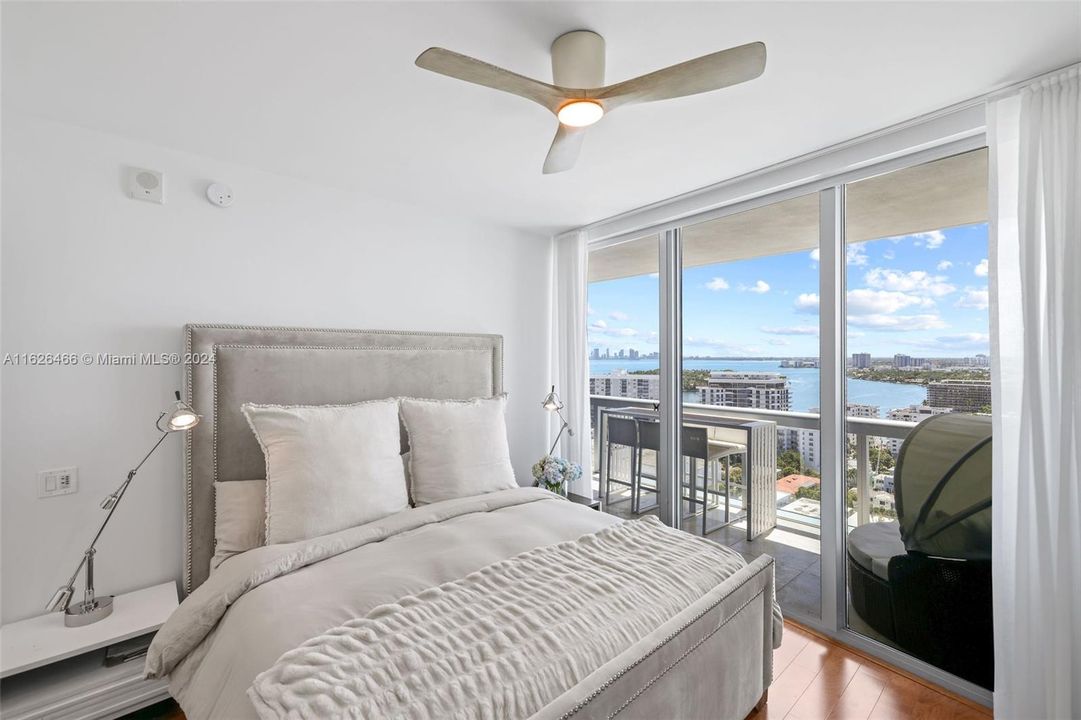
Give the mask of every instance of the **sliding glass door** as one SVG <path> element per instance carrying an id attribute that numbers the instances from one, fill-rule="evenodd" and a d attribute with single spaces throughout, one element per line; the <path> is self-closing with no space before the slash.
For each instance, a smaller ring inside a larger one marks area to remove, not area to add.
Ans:
<path id="1" fill-rule="evenodd" d="M 661 389 L 660 364 L 660 312 L 659 239 L 657 233 L 612 244 L 591 252 L 589 264 L 587 336 L 589 351 L 589 382 L 595 458 L 594 490 L 604 511 L 625 518 L 656 512 L 658 501 L 659 446 L 651 434 L 643 440 L 639 438 L 639 415 L 643 413 L 657 415 Z"/>
<path id="2" fill-rule="evenodd" d="M 672 524 L 755 557 L 764 553 L 775 557 L 777 597 L 786 615 L 974 697 L 990 684 L 990 625 L 988 299 L 986 152 L 978 136 L 933 149 L 778 191 L 599 241 L 589 258 L 590 387 L 597 458 L 594 485 L 607 511 L 627 519 L 654 512 Z"/>
<path id="3" fill-rule="evenodd" d="M 991 405 L 988 294 L 988 230 L 986 208 L 986 151 L 978 150 L 866 179 L 847 186 L 847 362 L 845 507 L 846 617 L 850 629 L 987 688 L 991 683 L 990 469 Z"/>
<path id="4" fill-rule="evenodd" d="M 749 559 L 766 553 L 776 560 L 776 594 L 785 612 L 817 620 L 821 615 L 819 396 L 819 345 L 817 293 L 819 282 L 819 200 L 815 192 L 686 226 L 683 231 L 682 274 L 682 382 L 685 404 L 683 498 L 684 528 L 736 549 Z"/>

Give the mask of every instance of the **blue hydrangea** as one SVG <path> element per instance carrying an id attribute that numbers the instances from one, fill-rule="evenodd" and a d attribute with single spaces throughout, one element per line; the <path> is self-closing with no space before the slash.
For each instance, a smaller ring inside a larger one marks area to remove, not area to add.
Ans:
<path id="1" fill-rule="evenodd" d="M 582 474 L 582 469 L 580 465 L 561 458 L 548 455 L 540 459 L 532 468 L 532 474 L 538 486 L 561 494 L 565 493 L 566 485 L 580 478 Z"/>

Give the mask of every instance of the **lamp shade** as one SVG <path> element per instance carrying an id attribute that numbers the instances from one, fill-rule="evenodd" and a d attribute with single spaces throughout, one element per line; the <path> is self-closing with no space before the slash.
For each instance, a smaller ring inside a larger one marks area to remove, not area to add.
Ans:
<path id="1" fill-rule="evenodd" d="M 157 424 L 160 431 L 167 432 L 174 432 L 190 430 L 200 423 L 201 418 L 190 405 L 180 399 L 180 394 L 177 390 L 176 395 L 177 400 L 162 413 Z"/>
<path id="2" fill-rule="evenodd" d="M 557 411 L 563 409 L 563 404 L 560 400 L 558 395 L 555 391 L 555 386 L 553 385 L 549 393 L 547 394 L 542 402 L 542 406 L 549 411 Z"/>

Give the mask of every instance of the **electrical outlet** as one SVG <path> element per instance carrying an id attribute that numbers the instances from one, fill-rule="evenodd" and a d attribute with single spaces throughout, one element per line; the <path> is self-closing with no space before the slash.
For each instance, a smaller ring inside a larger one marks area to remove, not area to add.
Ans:
<path id="1" fill-rule="evenodd" d="M 38 482 L 38 498 L 44 498 L 75 493 L 78 489 L 78 472 L 77 467 L 68 467 L 38 472 L 37 476 Z"/>

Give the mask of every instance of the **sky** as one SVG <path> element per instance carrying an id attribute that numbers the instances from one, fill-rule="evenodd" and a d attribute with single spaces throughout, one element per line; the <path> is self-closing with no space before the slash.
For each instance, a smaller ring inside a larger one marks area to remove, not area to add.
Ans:
<path id="1" fill-rule="evenodd" d="M 988 273 L 988 228 L 985 223 L 849 244 L 846 251 L 847 343 L 848 353 L 867 352 L 878 358 L 900 353 L 921 357 L 960 357 L 989 352 Z M 684 356 L 818 356 L 818 251 L 813 250 L 685 269 L 683 277 Z M 645 354 L 658 350 L 658 278 L 654 274 L 589 284 L 588 337 L 590 348 L 617 350 L 634 348 Z"/>

